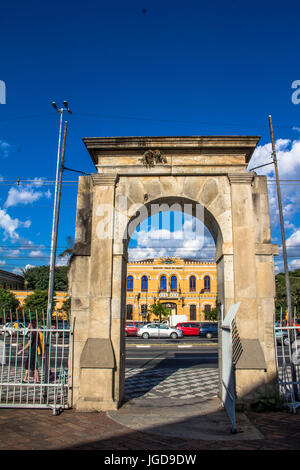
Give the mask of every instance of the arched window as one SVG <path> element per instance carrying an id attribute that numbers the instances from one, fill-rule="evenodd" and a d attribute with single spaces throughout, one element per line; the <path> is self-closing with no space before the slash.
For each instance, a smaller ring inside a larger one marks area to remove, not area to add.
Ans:
<path id="1" fill-rule="evenodd" d="M 195 322 L 196 318 L 196 305 L 190 305 L 190 320 L 192 321 L 194 320 Z"/>
<path id="2" fill-rule="evenodd" d="M 209 276 L 205 276 L 204 279 L 204 290 L 206 291 L 210 291 L 211 287 L 210 282 L 210 278 Z"/>
<path id="3" fill-rule="evenodd" d="M 196 291 L 196 280 L 195 276 L 191 276 L 189 282 L 190 280 L 190 291 Z"/>
<path id="4" fill-rule="evenodd" d="M 160 281 L 160 290 L 162 291 L 166 291 L 166 284 L 167 286 L 166 280 L 166 276 L 162 275 L 164 276 L 161 276 Z"/>
<path id="5" fill-rule="evenodd" d="M 177 278 L 176 276 L 172 276 L 171 279 L 171 291 L 177 291 Z"/>
<path id="6" fill-rule="evenodd" d="M 148 289 L 148 278 L 147 276 L 143 276 L 141 280 L 141 290 L 143 291 L 147 291 Z"/>
<path id="7" fill-rule="evenodd" d="M 133 291 L 133 276 L 128 276 L 127 279 L 127 291 Z"/>

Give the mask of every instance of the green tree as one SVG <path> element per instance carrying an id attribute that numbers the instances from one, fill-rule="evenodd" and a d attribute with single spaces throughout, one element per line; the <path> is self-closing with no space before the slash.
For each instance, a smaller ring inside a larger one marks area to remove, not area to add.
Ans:
<path id="1" fill-rule="evenodd" d="M 26 269 L 23 273 L 27 289 L 30 290 L 47 290 L 49 282 L 49 266 L 38 266 Z M 55 266 L 54 285 L 54 289 L 57 291 L 68 291 L 68 280 L 67 276 L 68 266 Z"/>
<path id="2" fill-rule="evenodd" d="M 217 321 L 218 317 L 218 312 L 217 308 L 212 308 L 211 310 L 206 312 L 205 317 L 206 315 L 207 320 L 213 321 Z"/>
<path id="3" fill-rule="evenodd" d="M 161 323 L 162 319 L 166 319 L 169 315 L 169 310 L 163 305 L 159 302 L 155 304 L 152 304 L 150 307 L 150 312 L 156 316 L 159 317 L 159 320 Z"/>
<path id="4" fill-rule="evenodd" d="M 45 291 L 39 290 L 35 290 L 34 293 L 27 296 L 24 302 L 24 311 L 27 318 L 31 315 L 32 316 L 38 315 L 38 318 L 42 319 L 46 319 L 47 314 L 48 296 L 48 292 L 44 290 Z M 55 305 L 55 301 L 53 299 L 53 310 Z"/>
<path id="5" fill-rule="evenodd" d="M 276 320 L 279 320 L 281 312 L 282 310 L 282 318 L 285 319 L 287 307 L 286 289 L 285 278 L 285 273 L 279 273 L 275 276 L 276 294 L 275 302 L 276 316 Z M 293 311 L 295 307 L 299 315 L 300 309 L 300 271 L 298 268 L 297 270 L 289 272 L 290 284 L 291 298 Z"/>
<path id="6" fill-rule="evenodd" d="M 19 306 L 19 302 L 18 300 L 13 293 L 8 290 L 6 290 L 2 288 L 0 288 L 0 318 L 2 322 L 4 319 L 4 310 L 6 314 L 12 312 L 12 313 L 16 311 Z"/>

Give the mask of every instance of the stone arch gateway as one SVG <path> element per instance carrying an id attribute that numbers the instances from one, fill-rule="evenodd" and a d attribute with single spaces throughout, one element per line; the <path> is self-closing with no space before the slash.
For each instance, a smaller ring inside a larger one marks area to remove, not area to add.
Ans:
<path id="1" fill-rule="evenodd" d="M 268 198 L 266 178 L 245 170 L 260 138 L 255 136 L 221 136 L 207 137 L 195 136 L 191 137 L 127 137 L 83 139 L 97 170 L 89 176 L 79 176 L 75 241 L 69 275 L 70 294 L 72 299 L 72 316 L 75 322 L 73 355 L 72 359 L 73 405 L 78 411 L 110 410 L 119 408 L 123 398 L 125 375 L 125 347 L 124 330 L 126 295 L 126 270 L 128 241 L 133 229 L 146 217 L 147 209 L 166 204 L 176 204 L 181 207 L 190 206 L 192 214 L 200 218 L 209 229 L 215 241 L 218 279 L 218 302 L 223 305 L 224 316 L 231 305 L 241 302 L 236 321 L 242 351 L 235 367 L 235 379 L 237 399 L 244 402 L 273 391 L 276 372 L 273 329 L 275 285 L 274 274 L 274 256 L 277 252 L 277 246 L 271 243 Z"/>

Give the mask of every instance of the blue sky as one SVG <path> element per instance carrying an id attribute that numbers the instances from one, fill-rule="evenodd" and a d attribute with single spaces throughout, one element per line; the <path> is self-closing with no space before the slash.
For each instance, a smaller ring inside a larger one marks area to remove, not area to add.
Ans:
<path id="1" fill-rule="evenodd" d="M 58 126 L 58 116 L 50 104 L 54 99 L 59 105 L 66 98 L 73 112 L 69 122 L 65 166 L 87 172 L 95 171 L 92 162 L 82 142 L 83 137 L 101 136 L 156 135 L 258 135 L 262 136 L 253 162 L 265 162 L 270 153 L 268 114 L 272 115 L 282 179 L 300 179 L 300 104 L 292 103 L 292 82 L 300 80 L 299 29 L 300 2 L 253 1 L 249 2 L 150 1 L 73 2 L 1 1 L 0 55 L 1 59 L 0 78 L 6 85 L 6 103 L 0 105 L 0 268 L 16 272 L 27 265 L 48 264 L 50 249 L 54 185 L 46 182 L 55 179 Z M 282 187 L 285 213 L 286 235 L 292 269 L 300 267 L 300 206 L 298 194 L 299 183 L 285 183 Z M 67 247 L 69 237 L 74 237 L 77 173 L 64 172 L 58 247 L 58 254 Z M 274 185 L 269 184 L 273 241 L 281 245 Z M 260 171 L 272 178 L 272 166 Z M 279 270 L 283 267 L 280 256 L 276 261 Z M 194 255 L 199 256 L 199 247 L 194 247 Z M 151 255 L 145 244 L 143 254 Z M 22 183 L 18 186 L 14 183 L 19 176 Z"/>

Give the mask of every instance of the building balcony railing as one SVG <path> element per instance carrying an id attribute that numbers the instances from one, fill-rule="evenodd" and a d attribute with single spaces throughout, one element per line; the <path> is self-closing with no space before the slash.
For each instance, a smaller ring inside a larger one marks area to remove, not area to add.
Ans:
<path id="1" fill-rule="evenodd" d="M 170 291 L 172 292 L 168 291 L 160 291 L 158 294 L 159 297 L 162 298 L 177 298 L 179 297 L 179 293 L 178 292 Z"/>

